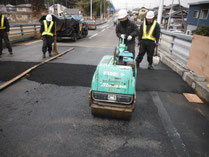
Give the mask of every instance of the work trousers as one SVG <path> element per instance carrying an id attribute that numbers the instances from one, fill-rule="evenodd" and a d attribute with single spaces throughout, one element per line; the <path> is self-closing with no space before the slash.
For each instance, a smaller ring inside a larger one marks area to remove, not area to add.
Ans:
<path id="1" fill-rule="evenodd" d="M 9 41 L 8 35 L 6 31 L 1 31 L 0 34 L 0 54 L 2 54 L 3 48 L 3 44 L 2 40 L 4 39 L 5 44 L 8 49 L 8 50 L 11 54 L 12 50 L 11 45 Z"/>
<path id="2" fill-rule="evenodd" d="M 142 42 L 140 44 L 138 56 L 137 55 L 136 61 L 138 64 L 141 63 L 142 60 L 145 54 L 146 52 L 147 54 L 147 60 L 150 65 L 152 65 L 153 61 L 153 57 L 155 46 L 155 42 L 151 40 L 142 40 Z"/>
<path id="3" fill-rule="evenodd" d="M 51 36 L 47 35 L 43 36 L 42 37 L 43 42 L 42 51 L 44 55 L 48 50 L 49 54 L 51 54 L 52 48 L 52 44 L 54 40 L 55 39 Z"/>
<path id="4" fill-rule="evenodd" d="M 133 53 L 134 59 L 135 57 L 135 42 L 130 41 L 126 41 L 125 44 L 127 45 L 128 49 L 129 52 Z"/>

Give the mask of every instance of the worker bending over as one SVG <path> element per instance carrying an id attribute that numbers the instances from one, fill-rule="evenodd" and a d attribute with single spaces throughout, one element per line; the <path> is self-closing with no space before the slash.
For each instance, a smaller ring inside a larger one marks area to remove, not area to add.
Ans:
<path id="1" fill-rule="evenodd" d="M 43 54 L 43 58 L 47 57 L 46 56 L 47 49 L 50 57 L 51 57 L 52 46 L 53 40 L 54 42 L 55 28 L 54 23 L 52 19 L 52 15 L 48 14 L 46 17 L 46 20 L 42 20 L 44 21 L 42 22 L 40 31 L 43 42 L 42 50 Z"/>
<path id="2" fill-rule="evenodd" d="M 116 29 L 116 33 L 119 38 L 120 38 L 124 37 L 125 39 L 125 44 L 127 45 L 128 49 L 129 52 L 133 53 L 134 59 L 135 57 L 135 37 L 136 37 L 138 33 L 138 29 L 136 24 L 132 22 L 128 19 L 128 14 L 126 10 L 122 9 L 121 9 L 118 14 L 118 20 L 121 21 L 117 24 Z"/>

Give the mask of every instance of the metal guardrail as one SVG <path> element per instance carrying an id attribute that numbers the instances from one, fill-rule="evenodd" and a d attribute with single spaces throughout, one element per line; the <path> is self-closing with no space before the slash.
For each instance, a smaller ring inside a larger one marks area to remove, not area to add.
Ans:
<path id="1" fill-rule="evenodd" d="M 183 34 L 175 33 L 163 30 L 161 32 L 160 44 L 160 48 L 170 54 L 178 58 L 184 62 L 186 64 L 187 64 L 190 50 L 191 45 L 193 36 Z"/>
<path id="2" fill-rule="evenodd" d="M 10 27 L 10 32 L 9 36 L 10 40 L 21 39 L 27 38 L 30 37 L 36 37 L 34 36 L 38 33 L 39 35 L 40 25 L 39 23 L 34 23 L 36 24 L 11 24 Z"/>

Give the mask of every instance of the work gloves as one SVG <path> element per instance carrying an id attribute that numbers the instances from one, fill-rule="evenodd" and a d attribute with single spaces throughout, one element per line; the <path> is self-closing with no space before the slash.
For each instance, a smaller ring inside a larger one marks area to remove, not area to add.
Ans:
<path id="1" fill-rule="evenodd" d="M 125 34 L 121 34 L 121 38 L 124 38 L 125 40 Z"/>
<path id="2" fill-rule="evenodd" d="M 132 37 L 130 34 L 127 38 L 128 42 L 129 41 L 133 38 Z"/>
<path id="3" fill-rule="evenodd" d="M 132 40 L 132 36 L 130 34 L 127 38 L 128 41 Z M 125 34 L 121 34 L 121 36 L 120 37 L 125 39 L 126 35 Z"/>

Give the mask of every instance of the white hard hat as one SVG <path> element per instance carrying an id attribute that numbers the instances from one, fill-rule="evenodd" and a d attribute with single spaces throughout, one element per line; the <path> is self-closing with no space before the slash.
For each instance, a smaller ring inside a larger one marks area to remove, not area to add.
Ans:
<path id="1" fill-rule="evenodd" d="M 118 19 L 120 19 L 125 18 L 128 14 L 126 10 L 125 9 L 121 9 L 118 14 Z"/>
<path id="2" fill-rule="evenodd" d="M 158 56 L 154 56 L 153 59 L 153 63 L 154 65 L 158 65 L 160 61 L 160 57 Z"/>
<path id="3" fill-rule="evenodd" d="M 146 18 L 149 19 L 153 19 L 154 17 L 154 12 L 152 11 L 148 11 L 146 15 Z"/>
<path id="4" fill-rule="evenodd" d="M 50 22 L 51 20 L 52 22 L 52 15 L 48 14 L 46 17 L 46 20 Z"/>

